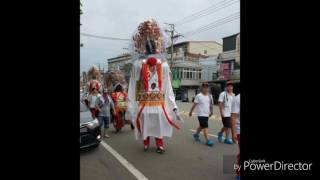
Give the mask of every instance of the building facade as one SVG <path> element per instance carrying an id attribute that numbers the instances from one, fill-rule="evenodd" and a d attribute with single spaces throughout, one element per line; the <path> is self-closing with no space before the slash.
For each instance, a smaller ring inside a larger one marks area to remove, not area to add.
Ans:
<path id="1" fill-rule="evenodd" d="M 174 56 L 176 52 L 177 53 L 178 53 L 182 51 L 186 53 L 194 54 L 198 54 L 206 56 L 209 56 L 216 55 L 222 52 L 222 45 L 214 41 L 184 41 L 186 42 L 181 42 L 176 44 L 175 43 L 173 48 L 174 50 Z M 169 55 L 171 50 L 169 47 L 168 49 L 168 53 Z"/>
<path id="2" fill-rule="evenodd" d="M 202 82 L 206 79 L 211 79 L 216 68 L 216 63 L 214 60 L 222 50 L 222 46 L 218 43 L 213 41 L 189 41 L 175 44 L 173 50 L 174 48 L 173 57 L 173 62 L 170 61 L 171 55 L 172 54 L 168 54 L 169 64 L 171 65 L 172 77 L 172 81 L 174 92 L 176 96 L 176 100 L 180 100 L 188 102 L 191 102 L 195 96 L 199 91 L 200 86 Z M 207 73 L 211 74 L 209 78 Z M 170 52 L 170 49 L 167 51 Z"/>
<path id="3" fill-rule="evenodd" d="M 218 56 L 216 55 L 214 56 L 210 56 L 206 58 L 202 59 L 199 60 L 199 62 L 202 67 L 202 73 L 201 80 L 202 82 L 207 81 L 211 81 L 217 79 L 217 61 Z"/>
<path id="4" fill-rule="evenodd" d="M 223 52 L 219 54 L 217 62 L 218 62 L 218 80 L 239 80 L 240 78 L 240 33 L 223 38 Z"/>
<path id="5" fill-rule="evenodd" d="M 219 93 L 224 90 L 225 85 L 227 80 L 232 80 L 234 83 L 234 93 L 237 94 L 240 92 L 240 33 L 239 33 L 226 37 L 223 38 L 223 49 L 222 47 L 223 52 L 218 55 L 217 59 L 217 63 L 216 65 L 217 69 L 216 78 L 213 78 L 213 80 L 209 82 L 211 89 L 212 94 L 213 92 L 215 104 L 216 103 L 217 103 Z"/>

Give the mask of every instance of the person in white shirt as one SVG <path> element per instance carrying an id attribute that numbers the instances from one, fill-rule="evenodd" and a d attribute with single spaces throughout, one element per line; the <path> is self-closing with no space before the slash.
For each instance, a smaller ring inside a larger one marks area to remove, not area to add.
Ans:
<path id="1" fill-rule="evenodd" d="M 240 94 L 238 94 L 233 100 L 231 108 L 231 113 L 232 127 L 231 132 L 232 130 L 232 135 L 233 141 L 238 143 L 239 152 L 237 156 L 238 165 L 239 165 L 238 167 L 240 167 L 240 98 Z M 237 175 L 237 180 L 240 180 L 240 169 L 237 169 L 236 173 Z"/>
<path id="2" fill-rule="evenodd" d="M 107 88 L 103 89 L 103 94 L 99 97 L 101 98 L 97 98 L 96 103 L 96 107 L 98 111 L 97 117 L 100 122 L 102 125 L 101 130 L 103 137 L 109 138 L 110 136 L 106 134 L 105 129 L 108 129 L 109 127 L 109 122 L 111 115 L 111 111 L 114 116 L 115 114 L 114 107 L 114 103 L 111 97 L 109 96 Z"/>
<path id="3" fill-rule="evenodd" d="M 229 80 L 226 84 L 226 86 L 225 91 L 221 92 L 218 99 L 220 112 L 222 120 L 223 126 L 221 130 L 218 134 L 218 140 L 219 142 L 223 142 L 223 138 L 225 144 L 233 144 L 232 140 L 229 137 L 231 126 L 231 104 L 234 97 L 233 88 L 233 83 L 230 81 Z M 223 134 L 225 132 L 225 137 L 224 139 Z"/>
<path id="4" fill-rule="evenodd" d="M 208 130 L 208 118 L 213 114 L 212 110 L 213 106 L 213 101 L 212 97 L 209 93 L 209 86 L 207 82 L 203 83 L 201 89 L 201 93 L 197 94 L 195 98 L 194 103 L 189 113 L 189 116 L 192 116 L 192 113 L 194 109 L 197 105 L 198 108 L 197 111 L 199 123 L 199 127 L 197 129 L 196 133 L 193 134 L 193 138 L 197 141 L 200 141 L 200 139 L 199 135 L 202 130 L 203 132 L 203 134 L 206 141 L 206 145 L 211 146 L 213 145 L 213 142 L 209 139 L 208 138 L 207 132 Z"/>

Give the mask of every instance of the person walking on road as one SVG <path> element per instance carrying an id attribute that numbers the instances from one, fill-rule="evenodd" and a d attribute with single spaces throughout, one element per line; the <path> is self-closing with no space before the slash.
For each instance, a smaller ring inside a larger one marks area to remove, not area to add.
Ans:
<path id="1" fill-rule="evenodd" d="M 96 107 L 98 111 L 97 117 L 100 122 L 102 125 L 102 133 L 103 137 L 109 138 L 110 136 L 105 133 L 105 129 L 107 129 L 109 128 L 110 118 L 110 112 L 111 112 L 115 115 L 114 109 L 114 105 L 113 101 L 107 92 L 108 92 L 106 88 L 105 90 L 104 88 L 102 96 L 96 100 Z"/>
<path id="2" fill-rule="evenodd" d="M 199 127 L 197 129 L 196 133 L 193 134 L 193 138 L 197 141 L 200 141 L 200 132 L 203 131 L 203 133 L 206 143 L 206 145 L 211 146 L 213 146 L 213 142 L 208 138 L 208 120 L 211 115 L 212 117 L 213 111 L 212 113 L 213 107 L 213 100 L 212 95 L 209 94 L 209 86 L 206 82 L 202 84 L 201 91 L 200 93 L 196 95 L 193 105 L 189 113 L 189 116 L 192 116 L 192 113 L 195 107 L 197 106 L 198 112 Z"/>
<path id="3" fill-rule="evenodd" d="M 238 156 L 237 154 L 238 167 L 240 167 L 240 94 L 238 94 L 234 99 L 232 103 L 231 110 L 231 111 L 232 129 L 231 129 L 233 141 L 238 143 L 238 147 L 239 151 Z M 237 180 L 240 180 L 240 168 L 237 168 L 236 171 L 236 176 Z"/>
<path id="4" fill-rule="evenodd" d="M 113 101 L 115 105 L 114 106 L 115 114 L 113 115 L 114 117 L 114 126 L 116 130 L 116 132 L 119 132 L 125 124 L 130 124 L 132 130 L 134 130 L 134 126 L 131 120 L 126 120 L 125 118 L 125 114 L 127 110 L 127 97 L 128 95 L 124 90 L 123 86 L 120 84 L 116 84 L 115 86 L 115 90 L 112 94 L 111 96 Z"/>
<path id="5" fill-rule="evenodd" d="M 91 93 L 88 97 L 88 100 L 89 108 L 91 112 L 93 118 L 96 118 L 97 111 L 96 104 L 96 100 L 101 96 L 96 88 L 92 88 L 92 92 Z"/>
<path id="6" fill-rule="evenodd" d="M 229 136 L 231 128 L 231 104 L 234 97 L 233 88 L 233 84 L 230 80 L 226 83 L 226 87 L 224 92 L 220 93 L 218 101 L 219 101 L 219 108 L 222 120 L 223 126 L 221 130 L 218 134 L 218 140 L 219 142 L 223 142 L 226 144 L 234 144 Z M 225 132 L 225 137 L 224 139 L 223 134 Z"/>

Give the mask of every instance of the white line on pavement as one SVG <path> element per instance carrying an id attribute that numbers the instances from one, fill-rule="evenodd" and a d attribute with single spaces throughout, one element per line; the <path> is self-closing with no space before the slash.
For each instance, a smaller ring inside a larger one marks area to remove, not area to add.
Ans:
<path id="1" fill-rule="evenodd" d="M 208 133 L 208 136 L 212 136 L 217 138 L 218 136 Z M 188 129 L 191 130 L 189 131 L 196 132 L 196 130 L 192 129 Z M 203 134 L 203 132 L 200 133 Z"/>
<path id="2" fill-rule="evenodd" d="M 139 180 L 148 180 L 148 178 L 147 178 L 138 170 L 130 163 L 116 151 L 113 148 L 103 141 L 101 141 L 101 145 L 115 157 L 123 166 L 127 169 Z"/>

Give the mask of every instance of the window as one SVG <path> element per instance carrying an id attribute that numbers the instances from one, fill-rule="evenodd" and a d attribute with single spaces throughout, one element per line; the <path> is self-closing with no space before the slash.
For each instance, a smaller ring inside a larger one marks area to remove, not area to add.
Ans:
<path id="1" fill-rule="evenodd" d="M 201 78 L 201 75 L 198 74 L 201 74 L 201 70 L 200 70 L 193 68 L 181 68 L 179 71 L 178 75 L 181 76 L 178 78 L 192 80 L 197 80 Z"/>
<path id="2" fill-rule="evenodd" d="M 204 50 L 204 54 L 207 54 L 207 50 Z"/>
<path id="3" fill-rule="evenodd" d="M 223 49 L 224 53 L 226 51 L 235 50 L 236 48 L 236 35 L 234 35 L 223 39 Z"/>
<path id="4" fill-rule="evenodd" d="M 172 76 L 174 80 L 175 78 L 176 80 L 177 76 L 176 68 L 172 68 Z"/>
<path id="5" fill-rule="evenodd" d="M 175 79 L 179 78 L 178 77 L 178 69 L 176 67 L 174 70 L 175 75 Z"/>
<path id="6" fill-rule="evenodd" d="M 183 46 L 183 51 L 186 52 L 187 52 L 187 46 L 185 46 L 187 45 Z"/>
<path id="7" fill-rule="evenodd" d="M 240 64 L 238 62 L 234 62 L 234 70 L 236 70 L 240 69 Z"/>

